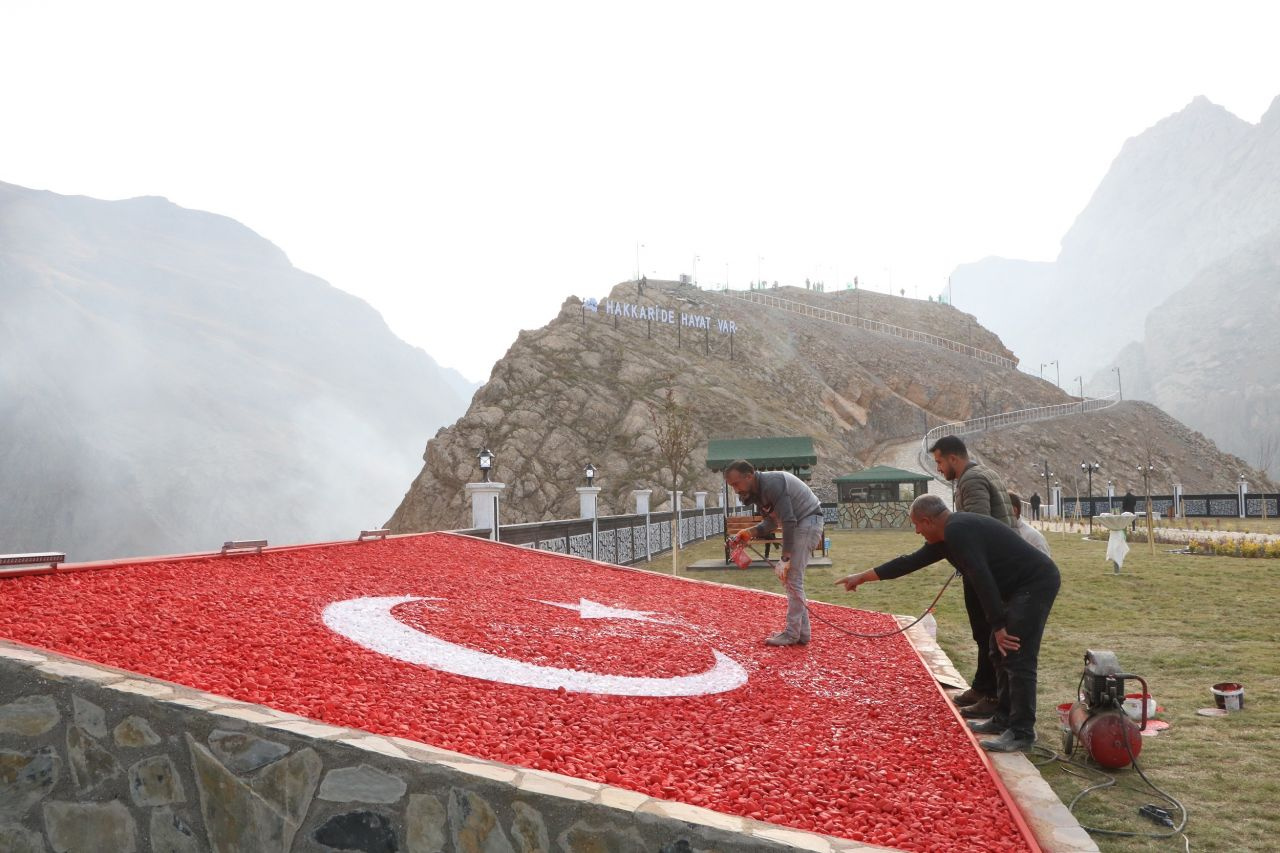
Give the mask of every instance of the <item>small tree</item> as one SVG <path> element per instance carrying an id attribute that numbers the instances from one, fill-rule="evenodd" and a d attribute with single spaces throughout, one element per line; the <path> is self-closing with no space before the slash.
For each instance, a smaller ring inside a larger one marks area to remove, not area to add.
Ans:
<path id="1" fill-rule="evenodd" d="M 672 539 L 673 575 L 677 572 L 679 544 L 679 532 L 676 526 L 676 495 L 680 479 L 686 468 L 697 441 L 690 409 L 676 400 L 673 388 L 668 387 L 660 403 L 649 406 L 651 420 L 653 424 L 659 457 L 670 472 L 671 480 L 670 491 L 672 506 Z"/>

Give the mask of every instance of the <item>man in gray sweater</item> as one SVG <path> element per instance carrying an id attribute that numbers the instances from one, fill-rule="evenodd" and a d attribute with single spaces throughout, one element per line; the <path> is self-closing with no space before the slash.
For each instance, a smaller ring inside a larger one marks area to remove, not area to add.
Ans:
<path id="1" fill-rule="evenodd" d="M 970 459 L 965 443 L 958 436 L 943 436 L 930 449 L 940 474 L 955 484 L 954 511 L 989 516 L 1011 527 L 1016 523 L 1006 486 L 995 472 Z M 987 651 L 991 629 L 972 582 L 965 576 L 963 586 L 965 603 L 973 638 L 979 651 L 976 671 L 969 689 L 953 697 L 963 716 L 974 718 L 988 716 L 995 711 L 997 704 L 997 677 L 995 665 Z"/>
<path id="2" fill-rule="evenodd" d="M 758 472 L 746 460 L 736 460 L 727 467 L 724 475 L 727 485 L 735 491 L 742 502 L 755 507 L 764 520 L 739 532 L 738 536 L 743 542 L 768 535 L 780 527 L 782 531 L 781 573 L 788 601 L 785 630 L 766 638 L 765 643 L 772 646 L 805 645 L 810 641 L 810 624 L 804 589 L 804 574 L 813 549 L 821 542 L 824 518 L 819 499 L 803 481 L 788 472 Z"/>

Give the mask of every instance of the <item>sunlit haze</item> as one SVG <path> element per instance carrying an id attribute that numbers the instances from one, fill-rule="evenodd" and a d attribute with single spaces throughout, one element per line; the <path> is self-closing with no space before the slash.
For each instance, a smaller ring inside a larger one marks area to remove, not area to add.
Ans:
<path id="1" fill-rule="evenodd" d="M 484 379 L 520 329 L 542 326 L 569 295 L 596 296 L 637 272 L 664 279 L 693 273 L 704 287 L 743 287 L 758 276 L 786 284 L 821 279 L 830 291 L 851 282 L 922 298 L 940 292 L 954 266 L 993 254 L 1047 261 L 1125 141 L 1201 94 L 1254 123 L 1280 90 L 1274 43 L 1280 8 L 1268 3 L 847 4 L 644 3 L 620 4 L 9 3 L 0 8 L 4 113 L 0 182 L 109 199 L 154 195 L 237 219 L 281 247 L 294 264 L 371 303 L 401 337 L 474 380 Z"/>

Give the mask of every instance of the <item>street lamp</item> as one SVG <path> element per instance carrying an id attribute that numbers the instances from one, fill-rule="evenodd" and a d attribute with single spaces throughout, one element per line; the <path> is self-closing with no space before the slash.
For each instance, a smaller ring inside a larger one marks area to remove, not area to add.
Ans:
<path id="1" fill-rule="evenodd" d="M 1117 377 L 1118 393 L 1119 400 L 1123 400 L 1123 393 L 1121 376 L 1121 372 L 1119 366 L 1112 367 Z"/>
<path id="2" fill-rule="evenodd" d="M 596 468 L 589 461 L 584 468 L 584 474 L 587 486 L 589 487 L 593 486 L 593 481 L 596 474 Z"/>
<path id="3" fill-rule="evenodd" d="M 1096 462 L 1089 463 L 1083 461 L 1080 466 L 1082 471 L 1086 472 L 1088 482 L 1089 518 L 1089 531 L 1091 536 L 1092 530 L 1092 519 L 1095 513 L 1095 507 L 1092 492 L 1092 474 L 1100 469 L 1100 463 Z"/>
<path id="4" fill-rule="evenodd" d="M 701 257 L 695 254 L 692 264 L 692 282 L 695 287 L 697 286 L 697 276 L 696 271 L 697 267 L 697 263 L 700 258 Z"/>
<path id="5" fill-rule="evenodd" d="M 1046 459 L 1043 463 L 1043 471 L 1042 475 L 1045 482 L 1046 491 L 1046 495 L 1043 502 L 1050 502 L 1052 494 L 1050 490 L 1050 478 L 1054 476 L 1049 470 L 1048 463 Z"/>
<path id="6" fill-rule="evenodd" d="M 1054 360 L 1049 363 L 1055 367 L 1055 384 L 1059 389 L 1061 388 L 1060 381 L 1060 366 L 1058 360 Z"/>
<path id="7" fill-rule="evenodd" d="M 490 472 L 495 460 L 494 454 L 486 448 L 479 451 L 477 458 L 479 466 L 483 476 L 483 482 L 490 482 Z"/>

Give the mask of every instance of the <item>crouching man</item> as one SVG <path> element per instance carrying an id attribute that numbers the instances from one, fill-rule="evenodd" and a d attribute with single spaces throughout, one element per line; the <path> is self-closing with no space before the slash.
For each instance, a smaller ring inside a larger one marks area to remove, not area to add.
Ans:
<path id="1" fill-rule="evenodd" d="M 764 642 L 771 646 L 807 645 L 812 635 L 804 588 L 805 572 L 813 550 L 822 542 L 824 517 L 819 499 L 805 483 L 789 472 L 758 472 L 746 460 L 736 460 L 727 466 L 724 475 L 727 485 L 734 490 L 744 504 L 755 506 L 763 519 L 761 523 L 743 530 L 738 535 L 744 544 L 752 539 L 766 536 L 780 527 L 782 531 L 782 557 L 779 573 L 787 595 L 788 605 L 784 630 L 768 637 Z"/>
<path id="2" fill-rule="evenodd" d="M 1060 585 L 1060 574 L 1053 560 L 1022 539 L 1015 530 L 991 517 L 962 512 L 951 513 L 939 497 L 925 494 L 914 501 L 909 512 L 916 531 L 927 543 L 913 554 L 901 556 L 872 569 L 835 581 L 850 591 L 867 582 L 897 578 L 945 559 L 971 584 L 991 628 L 987 651 L 997 672 L 997 707 L 991 720 L 968 723 L 974 732 L 999 736 L 980 742 L 987 751 L 1010 752 L 1026 750 L 1034 743 L 1038 652 L 1046 622 Z"/>

